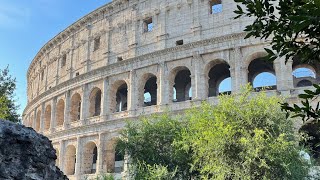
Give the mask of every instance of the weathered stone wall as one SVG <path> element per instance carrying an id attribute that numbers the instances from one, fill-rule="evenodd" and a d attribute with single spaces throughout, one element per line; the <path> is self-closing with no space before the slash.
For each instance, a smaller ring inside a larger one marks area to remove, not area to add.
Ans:
<path id="1" fill-rule="evenodd" d="M 310 65 L 300 64 L 293 60 L 285 64 L 283 59 L 278 59 L 272 64 L 262 62 L 259 58 L 265 55 L 264 48 L 268 46 L 268 42 L 253 38 L 245 39 L 244 27 L 252 20 L 248 18 L 233 20 L 236 4 L 232 1 L 222 1 L 222 9 L 215 13 L 211 13 L 211 0 L 148 0 L 144 1 L 132 0 L 115 0 L 85 16 L 52 39 L 42 48 L 32 62 L 28 71 L 28 104 L 24 112 L 24 124 L 33 128 L 49 137 L 53 142 L 55 148 L 59 153 L 58 166 L 72 178 L 79 178 L 89 172 L 88 152 L 93 153 L 94 142 L 97 152 L 97 158 L 96 163 L 91 162 L 92 167 L 96 168 L 95 173 L 112 172 L 116 169 L 114 143 L 119 131 L 124 125 L 124 119 L 136 119 L 139 115 L 161 112 L 167 109 L 174 111 L 180 111 L 189 108 L 193 105 L 199 105 L 202 100 L 206 100 L 212 103 L 217 103 L 216 96 L 220 93 L 231 93 L 218 91 L 221 82 L 227 78 L 231 78 L 230 89 L 232 93 L 238 92 L 241 86 L 254 81 L 255 77 L 261 73 L 268 72 L 274 75 L 276 79 L 276 85 L 267 93 L 287 96 L 292 103 L 297 101 L 297 94 L 310 87 L 297 87 L 302 80 L 308 80 L 312 82 L 319 82 L 320 68 L 319 64 Z M 293 77 L 293 70 L 301 67 L 306 67 L 314 72 L 315 77 Z M 146 23 L 150 23 L 152 18 L 153 30 L 146 31 Z M 149 93 L 150 99 L 146 98 L 145 93 Z M 98 90 L 101 94 L 97 95 Z"/>

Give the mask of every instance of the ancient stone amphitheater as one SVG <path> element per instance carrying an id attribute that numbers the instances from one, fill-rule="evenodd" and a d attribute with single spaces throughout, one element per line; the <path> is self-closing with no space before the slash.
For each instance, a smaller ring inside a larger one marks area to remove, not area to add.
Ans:
<path id="1" fill-rule="evenodd" d="M 261 86 L 269 86 L 268 93 L 286 96 L 291 101 L 297 101 L 297 94 L 315 82 L 319 82 L 320 68 L 319 64 L 311 65 L 301 64 L 296 60 L 291 60 L 286 65 L 282 59 L 277 59 L 273 64 L 260 60 L 265 54 L 264 47 L 268 47 L 268 42 L 255 38 L 245 39 L 244 27 L 253 20 L 249 18 L 234 19 L 234 10 L 237 4 L 229 0 L 114 0 L 77 21 L 56 36 L 43 46 L 33 60 L 27 72 L 28 90 L 28 104 L 23 113 L 24 124 L 31 127 L 50 138 L 57 153 L 57 165 L 71 179 L 81 179 L 103 173 L 114 173 L 119 177 L 124 170 L 124 157 L 118 154 L 115 145 L 120 130 L 124 127 L 126 120 L 134 120 L 141 115 L 146 115 L 167 110 L 182 111 L 205 100 L 213 103 L 217 103 L 217 95 L 238 92 L 241 86 L 251 82 L 258 91 Z"/>

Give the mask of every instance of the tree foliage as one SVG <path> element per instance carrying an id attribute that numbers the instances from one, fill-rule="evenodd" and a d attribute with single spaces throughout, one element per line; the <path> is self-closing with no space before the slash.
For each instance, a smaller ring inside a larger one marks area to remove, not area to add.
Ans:
<path id="1" fill-rule="evenodd" d="M 9 68 L 8 67 L 3 70 L 0 69 L 0 119 L 10 120 L 11 121 L 15 122 L 19 122 L 19 115 L 17 112 L 18 107 L 16 104 L 14 97 L 14 92 L 16 88 L 16 79 L 11 76 L 9 72 Z"/>
<path id="2" fill-rule="evenodd" d="M 303 179 L 308 176 L 309 166 L 308 161 L 302 158 L 299 154 L 302 149 L 298 144 L 298 138 L 294 132 L 292 119 L 286 119 L 286 114 L 282 111 L 279 103 L 282 100 L 277 97 L 269 97 L 263 92 L 253 95 L 251 89 L 249 88 L 238 95 L 222 96 L 219 99 L 219 104 L 215 106 L 205 103 L 199 108 L 194 108 L 188 112 L 186 117 L 189 121 L 188 128 L 183 131 L 183 141 L 179 142 L 183 144 L 185 149 L 191 149 L 193 153 L 193 160 L 194 170 L 200 171 L 202 179 L 219 179 L 223 180 L 230 179 L 293 179 Z"/>
<path id="3" fill-rule="evenodd" d="M 234 1 L 243 4 L 238 6 L 235 12 L 238 16 L 235 18 L 239 18 L 243 16 L 253 17 L 255 18 L 254 22 L 246 27 L 245 30 L 248 34 L 247 37 L 258 37 L 264 39 L 272 38 L 271 39 L 272 50 L 267 50 L 269 54 L 269 59 L 273 60 L 280 56 L 285 56 L 287 60 L 291 58 L 298 57 L 303 62 L 307 63 L 320 60 L 320 0 L 236 0 Z"/>
<path id="4" fill-rule="evenodd" d="M 136 179 L 189 179 L 193 176 L 189 171 L 191 162 L 192 162 L 190 153 L 183 150 L 173 142 L 181 139 L 181 132 L 184 128 L 186 124 L 178 120 L 178 118 L 167 114 L 162 115 L 156 115 L 149 117 L 144 117 L 137 123 L 128 123 L 122 134 L 122 139 L 119 143 L 118 146 L 122 147 L 130 157 L 130 163 Z"/>
<path id="5" fill-rule="evenodd" d="M 234 0 L 239 3 L 235 12 L 238 16 L 236 18 L 246 16 L 255 18 L 254 22 L 246 27 L 244 31 L 248 32 L 246 38 L 253 37 L 264 39 L 271 39 L 271 49 L 265 49 L 268 53 L 267 59 L 272 61 L 279 57 L 284 56 L 286 62 L 291 59 L 295 59 L 303 63 L 311 64 L 320 62 L 320 0 Z M 320 91 L 320 86 L 316 84 L 314 86 L 315 90 L 306 90 L 305 93 L 298 95 L 301 100 L 301 105 L 296 104 L 292 105 L 285 103 L 282 104 L 282 109 L 286 111 L 288 116 L 296 117 L 300 117 L 304 124 L 308 122 L 307 126 L 310 126 L 310 122 L 314 126 L 312 132 L 305 132 L 313 138 L 314 144 L 311 145 L 315 152 L 320 155 L 320 125 L 319 121 L 320 115 L 319 101 Z M 314 107 L 310 104 L 315 101 L 319 102 Z M 306 144 L 310 145 L 310 141 Z"/>
<path id="6" fill-rule="evenodd" d="M 286 119 L 286 113 L 282 111 L 279 103 L 282 100 L 275 96 L 269 97 L 263 92 L 256 94 L 252 94 L 252 88 L 248 87 L 240 94 L 235 94 L 228 96 L 221 96 L 218 105 L 211 105 L 205 102 L 199 107 L 195 107 L 188 111 L 184 115 L 176 116 L 166 114 L 142 118 L 139 122 L 129 123 L 122 134 L 122 139 L 118 145 L 129 155 L 131 168 L 134 179 L 166 180 L 171 179 L 219 179 L 223 180 L 230 179 L 304 179 L 308 174 L 311 164 L 299 155 L 304 148 L 299 146 L 299 136 L 294 131 L 292 119 Z"/>

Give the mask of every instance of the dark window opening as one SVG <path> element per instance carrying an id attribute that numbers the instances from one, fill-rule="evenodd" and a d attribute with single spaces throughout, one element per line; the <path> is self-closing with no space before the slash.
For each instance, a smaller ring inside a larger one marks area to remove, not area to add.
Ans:
<path id="1" fill-rule="evenodd" d="M 66 63 L 67 56 L 68 55 L 64 54 L 61 61 L 61 68 L 65 67 Z"/>
<path id="2" fill-rule="evenodd" d="M 191 74 L 189 70 L 187 69 L 182 69 L 184 70 L 180 70 L 176 75 L 174 80 L 173 93 L 173 102 L 178 102 L 190 100 L 192 99 L 191 80 L 190 74 L 191 76 Z"/>
<path id="3" fill-rule="evenodd" d="M 222 12 L 222 7 L 223 9 L 222 4 L 222 0 L 211 0 L 210 5 L 211 9 L 209 10 L 211 10 L 211 14 L 214 14 Z"/>
<path id="4" fill-rule="evenodd" d="M 156 76 L 151 76 L 145 84 L 144 91 L 144 106 L 149 106 L 156 105 L 157 103 L 157 80 Z"/>
<path id="5" fill-rule="evenodd" d="M 147 18 L 149 19 L 144 20 L 144 32 L 151 32 L 153 29 L 153 22 L 152 18 Z"/>
<path id="6" fill-rule="evenodd" d="M 177 46 L 182 45 L 184 44 L 183 40 L 179 40 L 175 42 L 177 43 L 176 44 Z"/>
<path id="7" fill-rule="evenodd" d="M 94 51 L 98 50 L 100 47 L 100 37 L 96 38 L 94 40 Z"/>
<path id="8" fill-rule="evenodd" d="M 91 174 L 92 174 L 96 173 L 96 169 L 97 157 L 97 148 L 96 146 L 93 150 L 93 156 L 92 161 Z"/>
<path id="9" fill-rule="evenodd" d="M 44 71 L 42 71 L 41 76 L 41 81 L 45 80 L 44 79 Z"/>
<path id="10" fill-rule="evenodd" d="M 76 76 L 79 76 L 80 75 L 79 72 L 76 72 Z"/>
<path id="11" fill-rule="evenodd" d="M 118 62 L 123 61 L 123 59 L 120 55 L 118 58 L 117 56 L 117 60 Z"/>

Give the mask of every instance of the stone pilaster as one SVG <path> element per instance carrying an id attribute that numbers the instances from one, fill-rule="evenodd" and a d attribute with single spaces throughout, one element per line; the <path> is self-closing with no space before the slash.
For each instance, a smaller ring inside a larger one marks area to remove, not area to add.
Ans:
<path id="1" fill-rule="evenodd" d="M 192 64 L 194 69 L 193 69 L 191 81 L 192 89 L 192 99 L 195 100 L 204 100 L 207 96 L 205 89 L 206 85 L 205 80 L 205 76 L 203 70 L 203 61 L 201 55 L 200 56 L 199 52 L 194 52 L 193 55 Z"/>
<path id="2" fill-rule="evenodd" d="M 82 145 L 81 138 L 79 137 L 77 137 L 77 141 L 76 154 L 76 158 L 75 171 L 75 175 L 77 176 L 81 175 L 81 166 L 82 160 L 81 162 L 82 158 Z"/>
<path id="3" fill-rule="evenodd" d="M 45 109 L 45 105 L 43 102 L 41 105 L 41 110 L 40 123 L 40 127 L 39 132 L 42 133 L 44 129 L 44 123 Z"/>
<path id="4" fill-rule="evenodd" d="M 105 51 L 104 53 L 105 57 L 105 65 L 108 65 L 110 62 L 110 46 L 111 42 L 110 42 L 112 31 L 111 22 L 110 24 L 111 19 L 110 17 L 106 17 L 105 20 L 106 33 L 105 34 L 105 49 L 104 47 Z"/>
<path id="5" fill-rule="evenodd" d="M 99 140 L 97 146 L 97 165 L 96 174 L 98 174 L 102 173 L 103 169 L 103 156 L 104 158 L 103 151 L 103 143 L 104 143 L 103 141 L 102 134 L 99 134 Z"/>
<path id="6" fill-rule="evenodd" d="M 128 30 L 128 38 L 129 42 L 128 45 L 130 50 L 129 51 L 130 57 L 127 58 L 135 57 L 137 52 L 137 38 L 138 34 L 139 30 L 138 32 L 137 22 L 138 21 L 134 20 L 132 21 L 131 22 L 131 28 L 129 32 Z M 133 17 L 137 17 L 137 10 L 135 5 L 132 9 L 132 13 L 131 11 Z"/>
<path id="7" fill-rule="evenodd" d="M 52 99 L 51 108 L 52 106 L 51 113 L 51 117 L 50 128 L 50 132 L 53 132 L 54 130 L 55 125 L 56 127 L 56 111 L 57 101 L 57 97 L 55 97 Z"/>
<path id="8" fill-rule="evenodd" d="M 130 115 L 134 115 L 135 111 L 137 107 L 138 98 L 137 87 L 138 84 L 136 80 L 136 74 L 135 70 L 131 70 L 130 73 L 128 89 L 128 100 L 127 98 L 128 104 L 128 110 L 130 114 Z"/>
<path id="9" fill-rule="evenodd" d="M 91 65 L 90 55 L 91 57 L 91 52 L 90 50 L 92 38 L 91 37 L 91 29 L 92 29 L 91 25 L 87 25 L 88 36 L 87 39 L 86 43 L 84 44 L 85 48 L 85 58 L 83 62 L 83 65 L 85 69 L 85 72 L 89 72 L 91 70 L 90 63 Z"/>
<path id="10" fill-rule="evenodd" d="M 277 83 L 277 90 L 282 91 L 286 91 L 292 89 L 293 89 L 293 85 L 292 66 L 292 61 L 288 61 L 286 65 L 285 62 L 285 58 L 283 57 L 281 58 L 279 58 L 274 61 L 274 66 L 276 75 Z"/>
<path id="11" fill-rule="evenodd" d="M 63 125 L 64 129 L 66 129 L 70 121 L 70 112 L 71 100 L 71 96 L 70 91 L 67 91 L 65 94 L 65 104 L 64 117 L 64 121 Z"/>
<path id="12" fill-rule="evenodd" d="M 192 3 L 191 1 L 190 5 L 192 8 L 193 20 L 193 24 L 191 29 L 194 35 L 193 41 L 197 41 L 201 40 L 201 35 L 202 27 L 200 21 L 201 14 L 199 13 L 203 12 L 201 10 L 201 4 L 199 3 L 204 3 L 199 1 L 195 1 Z"/>
<path id="13" fill-rule="evenodd" d="M 36 128 L 36 124 L 37 112 L 35 108 L 33 114 L 34 112 L 34 114 L 32 122 L 32 128 L 36 129 L 34 128 Z"/>
<path id="14" fill-rule="evenodd" d="M 81 105 L 81 111 L 80 120 L 82 121 L 82 125 L 88 116 L 88 111 L 89 113 L 88 107 L 89 95 L 88 84 L 84 84 L 82 88 L 83 92 L 82 100 Z"/>
<path id="15" fill-rule="evenodd" d="M 62 139 L 59 143 L 60 147 L 59 148 L 59 167 L 62 172 L 64 172 L 64 167 L 65 157 L 64 159 L 65 155 L 65 149 L 64 142 Z"/>
<path id="16" fill-rule="evenodd" d="M 109 87 L 109 82 L 108 78 L 105 78 L 103 81 L 103 87 L 102 94 L 103 92 L 102 99 L 102 110 L 101 115 L 105 117 L 106 116 L 110 113 L 109 106 L 108 102 L 110 101 L 107 99 L 111 98 L 109 96 L 110 85 Z"/>
<path id="17" fill-rule="evenodd" d="M 159 73 L 158 81 L 157 86 L 158 84 L 157 97 L 158 103 L 156 104 L 163 105 L 167 105 L 169 102 L 169 85 L 168 80 L 169 80 L 167 67 L 165 62 L 158 64 Z"/>
<path id="18" fill-rule="evenodd" d="M 232 91 L 235 92 L 239 92 L 242 86 L 246 85 L 248 82 L 248 70 L 246 66 L 246 64 L 244 64 L 243 56 L 240 47 L 236 47 L 232 50 L 231 51 L 231 56 L 230 56 L 233 67 L 230 68 L 230 73 L 232 84 Z"/>

